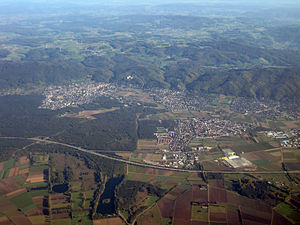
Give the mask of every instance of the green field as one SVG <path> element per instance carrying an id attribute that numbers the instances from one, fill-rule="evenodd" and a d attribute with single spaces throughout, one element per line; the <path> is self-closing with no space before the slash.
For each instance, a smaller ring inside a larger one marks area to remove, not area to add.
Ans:
<path id="1" fill-rule="evenodd" d="M 15 163 L 15 160 L 13 159 L 9 160 L 4 162 L 4 168 L 3 168 L 5 171 L 10 169 L 14 167 Z"/>
<path id="2" fill-rule="evenodd" d="M 72 203 L 72 208 L 75 209 L 81 209 L 82 207 L 82 200 L 83 202 L 82 193 L 80 192 L 72 192 L 71 196 L 72 200 L 71 199 Z"/>
<path id="3" fill-rule="evenodd" d="M 202 222 L 208 221 L 208 209 L 201 208 L 200 206 L 194 206 L 193 204 L 192 209 L 192 214 L 191 219 L 196 221 L 204 221 Z"/>
<path id="4" fill-rule="evenodd" d="M 43 215 L 39 215 L 41 216 L 34 216 L 28 217 L 28 218 L 32 224 L 41 224 L 45 223 L 45 216 Z"/>
<path id="5" fill-rule="evenodd" d="M 35 207 L 34 203 L 33 203 L 31 194 L 28 192 L 24 192 L 26 193 L 21 194 L 10 199 L 11 202 L 16 205 L 17 208 L 21 208 L 24 212 L 30 209 Z"/>
<path id="6" fill-rule="evenodd" d="M 258 151 L 270 149 L 274 148 L 275 147 L 265 142 L 263 143 L 251 144 L 247 144 L 232 146 L 232 150 L 236 152 L 236 153 L 240 153 L 245 152 L 243 153 Z"/>
<path id="7" fill-rule="evenodd" d="M 283 215 L 289 220 L 294 223 L 300 221 L 300 215 L 298 211 L 297 213 L 297 210 L 289 205 L 285 203 L 282 203 L 280 204 L 274 209 Z"/>

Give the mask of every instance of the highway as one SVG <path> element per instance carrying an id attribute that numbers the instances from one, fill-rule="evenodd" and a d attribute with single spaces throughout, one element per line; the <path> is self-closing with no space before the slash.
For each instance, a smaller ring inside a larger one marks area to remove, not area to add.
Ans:
<path id="1" fill-rule="evenodd" d="M 201 172 L 202 171 L 196 170 L 192 170 L 176 168 L 165 167 L 156 165 L 152 165 L 143 163 L 135 162 L 124 159 L 117 158 L 100 153 L 80 147 L 68 144 L 55 141 L 47 140 L 49 139 L 36 138 L 14 137 L 0 137 L 0 139 L 17 139 L 34 141 L 34 142 L 38 143 L 53 144 L 68 147 L 79 151 L 98 156 L 104 158 L 116 161 L 130 165 L 138 166 L 143 167 L 157 169 L 172 171 L 178 172 L 197 173 Z M 288 172 L 288 173 L 293 174 L 300 174 L 300 170 L 282 171 L 283 170 L 277 171 L 230 171 L 210 170 L 203 170 L 202 172 L 208 173 L 231 174 L 284 174 Z"/>

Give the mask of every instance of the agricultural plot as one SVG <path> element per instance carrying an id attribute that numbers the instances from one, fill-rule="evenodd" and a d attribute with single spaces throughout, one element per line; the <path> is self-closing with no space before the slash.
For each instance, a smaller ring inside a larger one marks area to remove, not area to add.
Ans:
<path id="1" fill-rule="evenodd" d="M 256 200 L 241 196 L 235 193 L 227 191 L 225 189 L 216 187 L 209 185 L 207 191 L 205 186 L 193 185 L 191 188 L 183 192 L 172 191 L 161 199 L 157 203 L 163 218 L 172 218 L 172 224 L 208 224 L 208 220 L 212 224 L 240 224 L 239 208 L 241 211 L 241 217 L 243 221 L 243 224 L 270 224 L 272 216 L 272 208 L 260 200 Z"/>
<path id="2" fill-rule="evenodd" d="M 125 221 L 124 223 L 120 218 L 116 217 L 117 218 L 111 218 L 96 220 L 93 221 L 93 225 L 125 225 Z"/>
<path id="3" fill-rule="evenodd" d="M 267 151 L 263 151 L 251 152 L 243 154 L 242 156 L 251 162 L 259 168 L 257 169 L 272 170 L 281 170 L 281 153 L 276 151 L 277 152 L 272 152 L 265 150 Z"/>
<path id="4" fill-rule="evenodd" d="M 153 152 L 156 150 L 163 149 L 167 148 L 167 146 L 159 145 L 157 144 L 157 140 L 155 139 L 140 139 L 138 140 L 137 149 L 138 151 Z"/>
<path id="5" fill-rule="evenodd" d="M 242 153 L 254 152 L 259 151 L 266 150 L 274 148 L 275 147 L 269 144 L 270 143 L 262 142 L 264 143 L 247 144 L 238 145 L 232 146 L 232 150 L 239 154 Z"/>
<path id="6" fill-rule="evenodd" d="M 40 224 L 48 224 L 50 219 L 52 224 L 93 224 L 89 216 L 91 203 L 94 197 L 94 191 L 95 183 L 93 170 L 87 168 L 83 161 L 64 156 L 62 161 L 60 157 L 59 163 L 63 173 L 65 164 L 72 165 L 74 178 L 78 180 L 70 183 L 70 194 L 58 193 L 49 193 L 49 188 L 48 179 L 45 180 L 46 171 L 43 170 L 49 167 L 49 155 L 45 154 L 30 154 L 32 164 L 30 165 L 27 157 L 22 157 L 17 160 L 10 160 L 0 165 L 3 170 L 10 171 L 8 177 L 0 180 L 0 223 L 7 221 L 11 221 L 15 224 L 19 225 Z M 77 169 L 81 167 L 81 171 Z M 21 170 L 25 173 L 20 173 Z"/>
<path id="7" fill-rule="evenodd" d="M 154 225 L 152 224 L 159 225 L 163 225 L 163 221 L 161 217 L 160 212 L 156 204 L 154 207 L 153 207 L 149 210 L 142 214 L 137 220 L 138 224 L 145 225 Z"/>
<path id="8" fill-rule="evenodd" d="M 9 199 L 16 207 L 22 210 L 22 212 L 25 212 L 36 207 L 34 203 L 33 204 L 32 196 L 27 192 L 24 193 L 16 196 Z"/>
<path id="9" fill-rule="evenodd" d="M 281 203 L 275 208 L 275 212 L 276 211 L 281 214 L 284 215 L 285 219 L 289 221 L 289 222 L 294 224 L 300 221 L 300 215 L 298 211 L 297 213 L 297 210 L 289 205 L 285 203 Z"/>

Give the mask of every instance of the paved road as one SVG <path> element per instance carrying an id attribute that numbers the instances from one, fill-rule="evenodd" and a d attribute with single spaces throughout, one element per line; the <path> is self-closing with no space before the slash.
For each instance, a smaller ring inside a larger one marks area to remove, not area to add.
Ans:
<path id="1" fill-rule="evenodd" d="M 173 168 L 166 167 L 147 164 L 143 163 L 135 162 L 123 159 L 117 158 L 100 153 L 96 152 L 93 152 L 93 150 L 90 150 L 79 147 L 72 145 L 46 139 L 36 138 L 13 137 L 0 137 L 0 139 L 15 139 L 28 140 L 37 142 L 42 143 L 59 145 L 71 148 L 79 151 L 98 156 L 104 158 L 124 163 L 131 165 L 139 166 L 148 168 L 159 169 L 178 172 L 197 173 L 202 172 L 198 170 L 189 170 L 185 169 Z M 244 173 L 251 174 L 283 174 L 288 173 L 285 171 L 281 171 L 283 170 L 277 171 L 231 171 L 209 170 L 205 170 L 203 172 L 207 173 L 211 173 L 232 174 L 246 174 Z M 291 174 L 300 174 L 300 170 L 292 170 L 294 171 L 289 171 L 287 172 Z"/>

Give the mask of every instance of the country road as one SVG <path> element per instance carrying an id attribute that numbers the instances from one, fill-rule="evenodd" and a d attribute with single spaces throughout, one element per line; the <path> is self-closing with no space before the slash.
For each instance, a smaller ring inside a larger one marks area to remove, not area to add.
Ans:
<path id="1" fill-rule="evenodd" d="M 246 174 L 244 173 L 251 174 L 283 174 L 287 173 L 300 174 L 300 170 L 282 171 L 283 170 L 277 171 L 232 171 L 210 170 L 205 170 L 201 171 L 197 170 L 191 170 L 175 168 L 166 167 L 154 165 L 151 165 L 143 163 L 135 162 L 123 159 L 117 158 L 103 154 L 79 147 L 55 141 L 48 140 L 46 139 L 36 138 L 14 137 L 0 137 L 0 139 L 14 139 L 27 140 L 34 141 L 38 143 L 42 143 L 59 145 L 71 148 L 79 151 L 98 156 L 104 158 L 132 165 L 149 168 L 165 170 L 179 172 L 196 173 L 203 172 L 207 173 L 234 174 Z"/>

